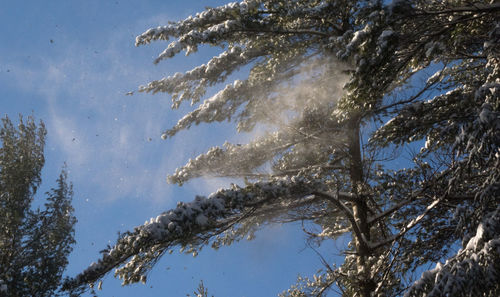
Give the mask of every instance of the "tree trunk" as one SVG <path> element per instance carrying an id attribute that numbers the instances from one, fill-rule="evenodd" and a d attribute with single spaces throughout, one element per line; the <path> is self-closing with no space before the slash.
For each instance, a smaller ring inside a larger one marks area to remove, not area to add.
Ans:
<path id="1" fill-rule="evenodd" d="M 370 240 L 370 229 L 367 223 L 368 213 L 366 198 L 363 194 L 363 162 L 361 154 L 360 139 L 360 121 L 358 116 L 354 116 L 349 123 L 349 135 L 348 142 L 350 161 L 349 168 L 352 187 L 351 192 L 356 195 L 357 199 L 352 205 L 354 218 L 359 228 L 361 233 L 365 240 Z M 369 297 L 375 289 L 376 285 L 375 281 L 370 276 L 371 267 L 367 260 L 370 255 L 370 251 L 366 245 L 363 239 L 353 235 L 357 255 L 358 277 L 360 278 L 359 285 L 359 292 L 362 297 Z"/>

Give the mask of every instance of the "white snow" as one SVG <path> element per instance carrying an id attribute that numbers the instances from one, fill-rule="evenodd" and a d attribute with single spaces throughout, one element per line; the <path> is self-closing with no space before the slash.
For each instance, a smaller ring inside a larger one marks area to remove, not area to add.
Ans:
<path id="1" fill-rule="evenodd" d="M 476 232 L 476 235 L 469 240 L 465 249 L 468 250 L 476 250 L 478 246 L 478 244 L 482 238 L 484 231 L 483 224 L 480 224 Z"/>

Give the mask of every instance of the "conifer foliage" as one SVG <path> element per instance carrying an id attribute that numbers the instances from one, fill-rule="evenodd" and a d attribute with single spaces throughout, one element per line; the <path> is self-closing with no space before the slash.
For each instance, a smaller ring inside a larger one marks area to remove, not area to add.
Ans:
<path id="1" fill-rule="evenodd" d="M 204 64 L 184 73 L 177 73 L 140 87 L 138 91 L 171 94 L 174 108 L 189 100 L 194 108 L 162 135 L 165 140 L 194 125 L 225 121 L 233 122 L 238 132 L 250 132 L 267 126 L 268 132 L 243 145 L 225 143 L 191 160 L 172 174 L 167 181 L 180 185 L 199 176 L 242 177 L 246 182 L 179 205 L 119 237 L 115 245 L 103 253 L 99 261 L 65 284 L 67 289 L 77 289 L 95 282 L 113 269 L 124 284 L 144 281 L 152 266 L 170 248 L 180 246 L 190 253 L 196 253 L 204 246 L 220 247 L 248 237 L 267 223 L 302 221 L 312 229 L 306 233 L 318 243 L 346 234 L 352 238 L 342 263 L 325 263 L 323 270 L 309 278 L 301 277 L 282 296 L 326 296 L 332 288 L 345 296 L 499 296 L 500 285 L 500 4 L 494 1 L 434 1 L 418 0 L 370 1 L 318 0 L 247 0 L 205 10 L 186 19 L 148 30 L 135 39 L 138 46 L 161 40 L 170 40 L 169 46 L 153 62 L 158 63 L 182 53 L 193 54 L 203 45 L 221 47 L 221 53 Z M 414 270 L 427 263 L 437 263 L 433 269 L 416 276 Z M 249 69 L 245 79 L 234 81 L 234 74 Z M 220 86 L 219 93 L 206 97 L 207 88 Z"/>
<path id="2" fill-rule="evenodd" d="M 68 183 L 66 170 L 63 169 L 57 181 L 56 187 L 47 192 L 44 207 L 35 209 L 32 205 L 41 182 L 41 171 L 44 164 L 44 148 L 46 131 L 42 122 L 37 126 L 31 116 L 25 121 L 21 116 L 17 129 L 8 117 L 4 117 L 0 129 L 0 296 L 57 296 L 61 283 L 62 274 L 68 262 L 67 258 L 72 249 L 74 242 L 74 226 L 76 222 L 71 204 L 72 196 L 72 186 Z"/>

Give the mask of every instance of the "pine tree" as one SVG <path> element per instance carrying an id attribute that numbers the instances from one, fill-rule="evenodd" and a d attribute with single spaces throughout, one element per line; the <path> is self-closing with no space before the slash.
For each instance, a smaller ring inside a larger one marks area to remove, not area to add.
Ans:
<path id="1" fill-rule="evenodd" d="M 251 236 L 266 223 L 302 221 L 311 228 L 305 232 L 318 243 L 350 234 L 352 241 L 345 249 L 345 261 L 334 265 L 327 263 L 322 271 L 310 278 L 301 278 L 282 296 L 324 296 L 334 287 L 346 296 L 499 296 L 500 289 L 500 4 L 493 1 L 459 1 L 394 0 L 389 5 L 384 1 L 307 0 L 301 1 L 269 0 L 248 0 L 211 8 L 180 21 L 146 31 L 135 39 L 138 46 L 159 40 L 173 40 L 154 62 L 159 62 L 182 53 L 194 54 L 202 44 L 222 48 L 220 55 L 185 73 L 178 73 L 140 86 L 139 91 L 172 94 L 173 109 L 190 100 L 195 107 L 162 135 L 165 140 L 194 125 L 226 121 L 234 122 L 239 133 L 267 127 L 268 132 L 243 145 L 226 143 L 191 160 L 168 178 L 169 182 L 180 185 L 199 176 L 244 178 L 245 182 L 177 206 L 121 236 L 99 261 L 65 284 L 67 289 L 75 289 L 98 280 L 111 270 L 127 284 L 145 280 L 150 268 L 171 247 L 180 246 L 195 254 L 204 246 L 220 247 Z M 415 269 L 434 262 L 437 266 L 413 282 Z M 222 85 L 221 91 L 210 97 L 205 97 L 208 88 Z M 244 71 L 250 67 L 246 79 L 234 80 L 234 73 Z"/>
<path id="2" fill-rule="evenodd" d="M 68 262 L 67 258 L 72 249 L 74 242 L 74 225 L 76 221 L 71 203 L 73 193 L 71 184 L 67 182 L 67 171 L 63 169 L 57 181 L 57 186 L 47 193 L 44 208 L 32 208 L 37 190 L 41 183 L 41 171 L 44 164 L 44 148 L 46 132 L 43 122 L 37 126 L 31 116 L 25 122 L 21 116 L 17 130 L 8 117 L 4 117 L 0 130 L 0 284 L 0 296 L 56 296 L 61 283 L 62 274 Z"/>

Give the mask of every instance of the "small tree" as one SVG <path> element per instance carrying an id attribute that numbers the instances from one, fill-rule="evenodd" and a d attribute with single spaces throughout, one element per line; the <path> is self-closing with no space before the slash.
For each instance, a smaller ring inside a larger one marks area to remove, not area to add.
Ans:
<path id="1" fill-rule="evenodd" d="M 202 281 L 201 280 L 196 291 L 193 292 L 193 296 L 192 297 L 209 297 L 208 290 L 209 289 L 206 289 Z M 187 294 L 187 297 L 191 297 L 192 296 L 189 294 Z"/>
<path id="2" fill-rule="evenodd" d="M 345 296 L 473 296 L 498 296 L 500 289 L 500 28 L 498 20 L 500 4 L 493 1 L 437 1 L 415 0 L 374 1 L 318 0 L 291 1 L 283 0 L 248 0 L 208 9 L 192 17 L 149 30 L 137 37 L 136 44 L 143 45 L 158 40 L 174 39 L 157 58 L 155 64 L 180 53 L 193 54 L 202 44 L 224 48 L 220 55 L 184 74 L 178 73 L 138 88 L 143 92 L 165 92 L 172 95 L 173 109 L 189 99 L 196 107 L 162 135 L 167 138 L 200 123 L 234 121 L 239 132 L 252 131 L 256 126 L 269 128 L 269 132 L 243 145 L 223 144 L 190 161 L 169 177 L 169 182 L 180 184 L 204 175 L 243 178 L 246 182 L 178 206 L 121 236 L 114 247 L 104 253 L 99 261 L 65 285 L 73 289 L 97 280 L 114 268 L 125 285 L 145 279 L 152 265 L 171 247 L 178 246 L 195 253 L 207 244 L 216 248 L 253 235 L 255 231 L 270 222 L 306 221 L 307 233 L 319 243 L 349 234 L 353 240 L 345 249 L 344 263 L 326 263 L 323 271 L 312 278 L 302 278 L 283 296 L 324 296 L 334 285 Z M 425 272 L 417 283 L 412 283 L 415 269 L 428 262 L 438 262 L 435 269 Z M 232 80 L 231 74 L 250 64 L 248 75 L 244 80 Z M 229 81 L 215 96 L 204 98 L 207 88 Z"/>
<path id="3" fill-rule="evenodd" d="M 24 122 L 21 116 L 16 130 L 9 118 L 4 117 L 0 130 L 0 284 L 0 296 L 54 296 L 59 288 L 63 271 L 68 263 L 67 258 L 72 249 L 74 242 L 74 225 L 76 221 L 71 203 L 73 193 L 71 184 L 67 183 L 67 171 L 63 169 L 57 181 L 57 186 L 48 192 L 44 208 L 33 209 L 31 206 L 41 181 L 41 171 L 44 164 L 44 148 L 46 132 L 43 122 L 37 126 L 31 116 Z"/>

